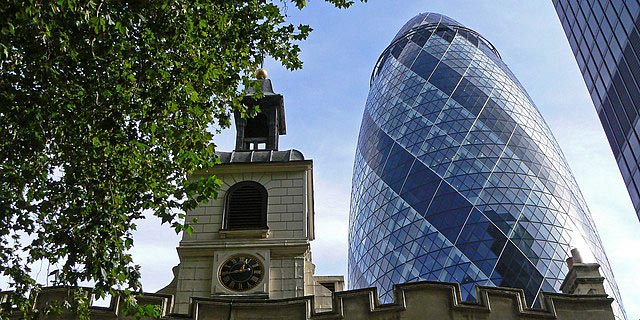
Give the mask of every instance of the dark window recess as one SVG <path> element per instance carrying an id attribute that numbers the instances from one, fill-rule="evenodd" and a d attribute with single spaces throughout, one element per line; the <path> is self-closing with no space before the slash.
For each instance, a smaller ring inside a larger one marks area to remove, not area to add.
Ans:
<path id="1" fill-rule="evenodd" d="M 255 117 L 247 119 L 247 123 L 245 131 L 245 138 L 257 138 L 266 137 L 269 135 L 268 120 L 267 116 L 262 112 L 255 115 Z"/>
<path id="2" fill-rule="evenodd" d="M 329 291 L 334 292 L 335 292 L 335 283 L 333 282 L 321 282 L 320 284 L 329 290 Z"/>
<path id="3" fill-rule="evenodd" d="M 226 203 L 225 221 L 224 228 L 228 230 L 253 229 L 267 229 L 266 219 L 267 211 L 267 200 L 268 196 L 267 191 L 261 184 L 251 181 L 245 181 L 236 184 L 230 188 L 227 196 Z"/>

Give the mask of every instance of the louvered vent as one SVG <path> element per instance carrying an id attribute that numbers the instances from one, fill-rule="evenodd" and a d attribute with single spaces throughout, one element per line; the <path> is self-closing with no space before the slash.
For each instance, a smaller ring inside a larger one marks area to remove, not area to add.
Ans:
<path id="1" fill-rule="evenodd" d="M 227 200 L 226 221 L 226 229 L 266 229 L 267 192 L 261 184 L 250 181 L 246 181 L 236 184 L 230 188 Z"/>

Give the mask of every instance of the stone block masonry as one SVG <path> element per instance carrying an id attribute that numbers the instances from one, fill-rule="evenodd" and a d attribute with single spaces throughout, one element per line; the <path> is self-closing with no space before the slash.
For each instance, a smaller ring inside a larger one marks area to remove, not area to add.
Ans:
<path id="1" fill-rule="evenodd" d="M 196 219 L 192 234 L 184 234 L 179 246 L 180 265 L 177 269 L 171 285 L 161 291 L 165 294 L 175 294 L 173 313 L 188 313 L 192 297 L 219 298 L 240 298 L 257 297 L 273 299 L 297 298 L 314 293 L 312 283 L 307 284 L 309 277 L 304 274 L 312 265 L 310 250 L 310 241 L 314 239 L 313 222 L 314 218 L 312 160 L 302 160 L 281 163 L 229 163 L 217 165 L 210 169 L 196 174 L 191 178 L 196 179 L 200 176 L 216 175 L 222 182 L 217 198 L 200 204 L 198 208 L 187 213 L 186 220 Z M 228 192 L 236 183 L 250 181 L 260 184 L 266 189 L 267 197 L 266 217 L 267 229 L 225 229 L 225 209 Z M 264 281 L 251 289 L 240 292 L 230 290 L 220 283 L 219 275 L 221 263 L 234 255 L 251 255 L 260 260 L 265 270 Z"/>
<path id="2" fill-rule="evenodd" d="M 394 319 L 403 320 L 461 320 L 475 319 L 494 320 L 534 320 L 538 319 L 579 320 L 614 320 L 611 304 L 614 300 L 602 294 L 580 295 L 545 293 L 542 300 L 542 308 L 536 309 L 526 308 L 523 291 L 509 288 L 477 287 L 478 302 L 462 302 L 459 285 L 453 283 L 433 282 L 420 282 L 409 284 L 395 285 L 394 290 L 394 303 L 380 305 L 375 288 L 338 292 L 333 295 L 331 309 L 325 312 L 315 312 L 313 296 L 286 299 L 252 300 L 213 298 L 192 298 L 188 314 L 173 314 L 173 297 L 169 295 L 147 294 L 140 298 L 140 303 L 154 305 L 161 311 L 161 319 L 204 320 L 222 319 L 247 320 L 288 319 L 311 320 L 319 319 L 328 320 Z M 117 320 L 135 319 L 124 314 L 118 297 L 113 297 L 109 307 L 94 307 L 90 309 L 92 319 Z M 44 288 L 36 299 L 43 301 L 63 300 L 68 298 L 65 288 Z M 0 301 L 4 301 L 0 314 L 3 319 L 22 319 L 23 315 L 10 307 L 10 293 L 0 293 Z M 77 319 L 71 314 L 66 314 L 64 319 Z"/>
<path id="3" fill-rule="evenodd" d="M 308 227 L 307 208 L 312 208 L 309 199 L 309 190 L 305 187 L 310 183 L 307 171 L 303 168 L 299 168 L 295 171 L 285 172 L 253 172 L 245 166 L 248 172 L 224 172 L 222 167 L 221 172 L 214 172 L 224 182 L 220 189 L 217 198 L 202 204 L 196 209 L 188 213 L 188 220 L 197 219 L 193 224 L 194 232 L 190 235 L 184 234 L 182 241 L 185 242 L 215 240 L 220 239 L 220 231 L 223 225 L 225 200 L 226 194 L 230 187 L 241 181 L 254 181 L 260 183 L 268 190 L 268 207 L 267 224 L 269 228 L 269 239 L 309 238 L 313 236 Z"/>

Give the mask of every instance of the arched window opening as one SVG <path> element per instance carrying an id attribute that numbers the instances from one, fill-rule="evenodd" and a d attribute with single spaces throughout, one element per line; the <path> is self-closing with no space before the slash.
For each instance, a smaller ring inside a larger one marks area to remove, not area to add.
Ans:
<path id="1" fill-rule="evenodd" d="M 247 125 L 245 131 L 245 138 L 265 138 L 269 135 L 268 124 L 268 117 L 263 113 L 258 113 L 252 118 L 247 119 Z"/>
<path id="2" fill-rule="evenodd" d="M 225 208 L 225 219 L 223 228 L 227 230 L 267 229 L 267 204 L 268 194 L 266 189 L 259 183 L 251 181 L 243 181 L 232 186 L 227 193 Z"/>

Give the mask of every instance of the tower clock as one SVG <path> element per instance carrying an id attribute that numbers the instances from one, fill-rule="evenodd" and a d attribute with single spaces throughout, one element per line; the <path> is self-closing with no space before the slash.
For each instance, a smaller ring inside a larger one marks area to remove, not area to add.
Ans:
<path id="1" fill-rule="evenodd" d="M 263 281 L 265 272 L 263 263 L 257 257 L 250 255 L 236 255 L 223 262 L 218 273 L 220 283 L 225 287 L 230 290 L 241 292 L 252 289 Z"/>

